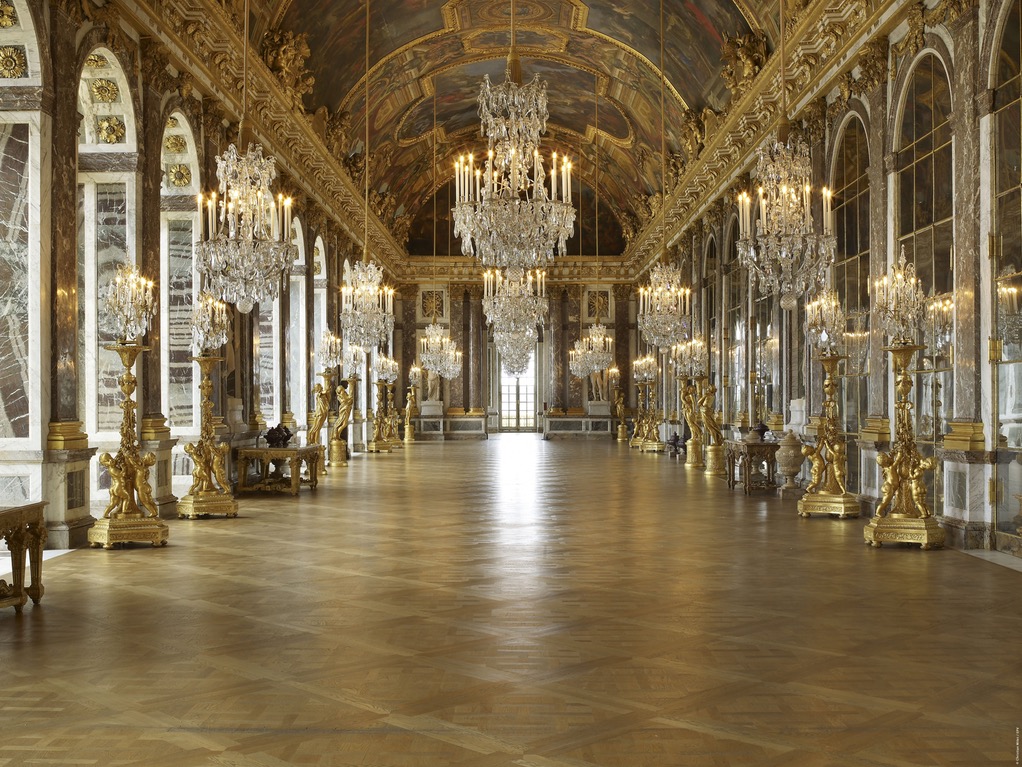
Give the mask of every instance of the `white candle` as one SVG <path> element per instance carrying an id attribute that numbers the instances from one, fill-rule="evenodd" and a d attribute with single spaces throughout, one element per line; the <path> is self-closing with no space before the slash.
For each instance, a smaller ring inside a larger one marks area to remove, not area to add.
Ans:
<path id="1" fill-rule="evenodd" d="M 551 181 L 551 200 L 556 202 L 556 185 L 555 185 L 557 161 L 557 153 L 554 151 L 552 158 Z"/>

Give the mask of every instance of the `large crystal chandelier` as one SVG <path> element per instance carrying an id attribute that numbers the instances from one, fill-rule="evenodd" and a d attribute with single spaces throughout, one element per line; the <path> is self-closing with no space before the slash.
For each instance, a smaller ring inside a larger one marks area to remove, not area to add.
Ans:
<path id="1" fill-rule="evenodd" d="M 512 267 L 503 272 L 491 269 L 484 274 L 484 289 L 483 308 L 489 322 L 493 326 L 495 345 L 501 356 L 503 369 L 510 375 L 521 375 L 527 369 L 530 356 L 538 339 L 537 327 L 543 324 L 547 308 L 545 272 L 540 270 L 526 272 L 522 267 Z"/>
<path id="2" fill-rule="evenodd" d="M 832 200 L 830 190 L 823 188 L 823 233 L 817 233 L 812 218 L 811 158 L 806 142 L 790 140 L 787 116 L 785 58 L 784 51 L 784 9 L 782 0 L 780 38 L 782 113 L 777 135 L 758 150 L 756 176 L 759 180 L 759 216 L 753 231 L 752 197 L 745 191 L 738 196 L 740 233 L 737 252 L 742 263 L 758 281 L 761 292 L 780 294 L 781 308 L 788 311 L 795 309 L 800 294 L 812 290 L 823 281 L 827 268 L 833 263 L 836 245 L 833 229 Z"/>
<path id="3" fill-rule="evenodd" d="M 273 195 L 271 185 L 276 176 L 274 157 L 264 157 L 261 145 L 250 144 L 245 155 L 240 154 L 236 145 L 231 144 L 223 154 L 216 157 L 219 195 L 198 196 L 199 232 L 200 240 L 196 248 L 196 268 L 206 277 L 206 287 L 214 296 L 236 305 L 240 312 L 247 313 L 257 304 L 272 301 L 277 297 L 282 273 L 288 273 L 297 256 L 297 248 L 291 241 L 291 199 Z M 242 138 L 247 107 L 248 4 L 246 0 L 243 48 L 243 104 L 238 136 Z"/>
<path id="4" fill-rule="evenodd" d="M 503 370 L 508 376 L 517 377 L 525 374 L 528 369 L 535 346 L 538 340 L 538 332 L 534 326 L 508 330 L 494 329 L 494 343 L 500 357 Z"/>
<path id="5" fill-rule="evenodd" d="M 658 348 L 666 350 L 680 341 L 688 331 L 690 321 L 691 289 L 681 286 L 681 275 L 679 267 L 673 264 L 658 263 L 651 269 L 649 285 L 640 288 L 640 300 L 638 318 L 638 327 L 647 343 Z"/>
<path id="6" fill-rule="evenodd" d="M 638 358 L 633 361 L 633 377 L 636 383 L 649 383 L 655 381 L 659 375 L 659 368 L 657 358 L 650 353 Z"/>
<path id="7" fill-rule="evenodd" d="M 607 333 L 607 328 L 600 321 L 589 327 L 588 335 L 577 340 L 574 345 L 574 349 L 569 352 L 569 367 L 573 375 L 579 378 L 603 371 L 610 367 L 613 361 L 613 340 Z"/>
<path id="8" fill-rule="evenodd" d="M 462 253 L 467 256 L 478 256 L 485 267 L 530 269 L 545 266 L 556 248 L 560 256 L 565 256 L 567 239 L 572 236 L 576 210 L 571 205 L 572 186 L 570 161 L 553 153 L 548 175 L 539 147 L 541 134 L 545 132 L 548 116 L 546 85 L 537 75 L 526 85 L 522 85 L 520 64 L 517 55 L 514 24 L 515 8 L 511 2 L 511 43 L 504 83 L 494 87 L 486 74 L 478 99 L 482 131 L 488 142 L 488 156 L 478 166 L 473 155 L 459 157 L 455 165 L 456 202 L 453 212 L 456 236 L 462 237 Z"/>
<path id="9" fill-rule="evenodd" d="M 394 289 L 383 285 L 383 268 L 369 257 L 369 224 L 368 220 L 371 167 L 369 152 L 370 143 L 369 126 L 370 103 L 369 98 L 369 50 L 370 4 L 367 0 L 365 7 L 365 106 L 366 111 L 364 145 L 365 169 L 364 173 L 363 248 L 363 261 L 350 264 L 346 261 L 343 268 L 342 302 L 340 322 L 343 336 L 348 343 L 365 350 L 386 345 L 394 329 L 393 302 Z"/>
<path id="10" fill-rule="evenodd" d="M 395 359 L 388 355 L 382 353 L 378 353 L 375 360 L 374 366 L 374 370 L 377 380 L 381 380 L 388 384 L 393 383 L 397 378 L 399 371 L 399 365 Z"/>

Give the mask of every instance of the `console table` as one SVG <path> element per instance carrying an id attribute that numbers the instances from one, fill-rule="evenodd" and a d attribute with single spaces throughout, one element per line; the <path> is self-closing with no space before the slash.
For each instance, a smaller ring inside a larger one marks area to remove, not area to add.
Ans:
<path id="1" fill-rule="evenodd" d="M 743 440 L 725 440 L 724 451 L 726 478 L 729 489 L 733 489 L 738 482 L 737 474 L 740 468 L 743 487 L 745 494 L 749 494 L 756 489 L 775 489 L 775 455 L 780 446 L 779 442 L 751 442 Z M 766 474 L 760 472 L 760 465 L 766 462 Z"/>
<path id="2" fill-rule="evenodd" d="M 319 470 L 323 454 L 323 445 L 308 445 L 303 447 L 263 448 L 239 448 L 237 456 L 238 466 L 238 492 L 257 490 L 270 491 L 289 491 L 295 497 L 303 484 L 315 489 L 318 483 Z M 252 461 L 259 462 L 259 477 L 250 483 L 249 466 Z M 301 468 L 304 463 L 308 478 L 303 478 Z M 289 474 L 284 473 L 285 464 L 289 469 Z"/>
<path id="3" fill-rule="evenodd" d="M 43 511 L 46 501 L 15 507 L 0 508 L 0 539 L 5 540 L 11 556 L 12 581 L 10 585 L 0 579 L 0 607 L 13 606 L 19 614 L 30 596 L 34 604 L 40 603 L 44 590 L 41 575 L 43 547 L 48 535 L 43 518 Z M 25 586 L 25 576 L 26 550 L 29 556 L 31 580 L 29 587 Z"/>

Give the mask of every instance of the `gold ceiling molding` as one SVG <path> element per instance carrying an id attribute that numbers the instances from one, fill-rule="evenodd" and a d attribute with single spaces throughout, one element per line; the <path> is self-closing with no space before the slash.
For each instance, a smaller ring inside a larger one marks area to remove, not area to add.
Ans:
<path id="1" fill-rule="evenodd" d="M 889 33 L 903 21 L 911 6 L 898 0 L 874 3 L 870 0 L 825 0 L 808 5 L 788 34 L 789 101 L 795 114 L 815 99 L 827 94 L 846 72 L 860 61 L 853 53 L 856 47 L 863 48 L 869 38 Z M 779 56 L 773 55 L 767 62 L 753 87 L 731 105 L 721 119 L 720 129 L 713 135 L 706 135 L 706 145 L 696 160 L 688 164 L 676 187 L 669 197 L 666 218 L 670 242 L 699 219 L 704 210 L 722 194 L 734 178 L 747 170 L 756 149 L 769 135 L 779 111 Z M 642 273 L 659 255 L 661 238 L 658 221 L 656 226 L 648 225 L 629 243 L 624 260 L 637 273 Z M 876 62 L 870 61 L 869 77 L 875 77 Z"/>
<path id="2" fill-rule="evenodd" d="M 250 111 L 247 122 L 255 127 L 255 132 L 314 201 L 329 210 L 353 242 L 362 243 L 363 196 L 353 185 L 339 162 L 333 158 L 305 115 L 293 108 L 293 102 L 277 78 L 260 58 L 251 57 L 249 72 L 249 90 L 256 107 Z M 166 41 L 174 56 L 182 60 L 182 68 L 191 72 L 214 94 L 214 100 L 226 105 L 228 113 L 241 114 L 242 35 L 228 10 L 217 3 L 200 3 L 195 0 L 124 0 L 123 8 L 141 27 L 160 34 Z M 405 251 L 376 217 L 370 217 L 369 246 L 386 270 L 395 275 Z"/>

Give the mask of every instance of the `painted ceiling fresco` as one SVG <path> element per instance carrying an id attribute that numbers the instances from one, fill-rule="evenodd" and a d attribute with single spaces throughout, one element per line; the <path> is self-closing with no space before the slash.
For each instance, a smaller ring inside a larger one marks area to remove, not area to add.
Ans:
<path id="1" fill-rule="evenodd" d="M 730 95 L 720 75 L 722 36 L 756 31 L 776 40 L 777 0 L 664 0 L 664 88 L 661 83 L 660 3 L 654 2 L 584 2 L 580 0 L 515 0 L 516 40 L 525 81 L 538 74 L 548 85 L 550 116 L 544 150 L 583 154 L 579 175 L 585 198 L 594 197 L 594 142 L 599 143 L 601 215 L 600 255 L 622 254 L 627 240 L 622 233 L 650 213 L 643 201 L 662 190 L 661 140 L 670 155 L 681 150 L 678 129 L 685 110 L 725 110 Z M 431 255 L 434 206 L 435 189 L 445 190 L 454 158 L 461 152 L 485 150 L 479 131 L 476 97 L 484 75 L 500 83 L 510 42 L 511 0 L 370 0 L 370 132 L 371 184 L 379 193 L 394 195 L 387 214 L 406 223 L 410 255 Z M 254 12 L 253 44 L 272 28 L 306 35 L 311 53 L 305 64 L 317 80 L 304 102 L 308 112 L 323 108 L 347 119 L 346 153 L 361 153 L 365 126 L 365 0 L 262 0 Z M 595 215 L 582 216 L 584 252 L 595 253 Z M 447 252 L 446 224 L 438 225 L 438 253 Z M 435 95 L 437 178 L 433 175 Z M 595 90 L 599 91 L 599 132 L 595 124 Z"/>

